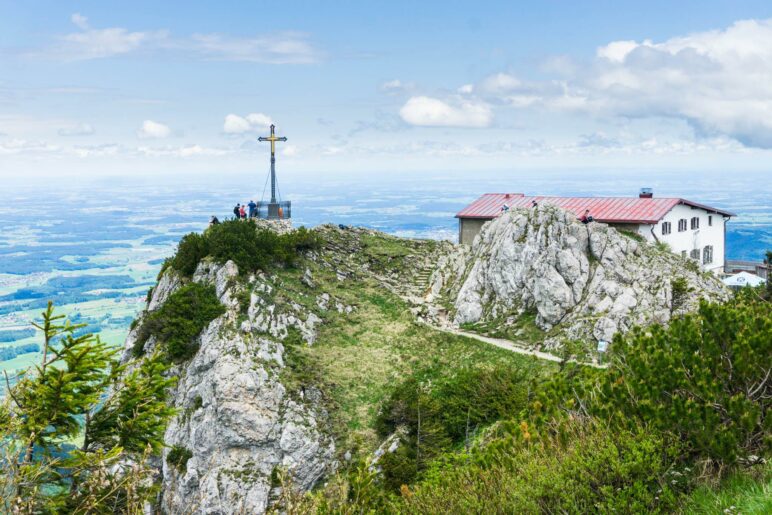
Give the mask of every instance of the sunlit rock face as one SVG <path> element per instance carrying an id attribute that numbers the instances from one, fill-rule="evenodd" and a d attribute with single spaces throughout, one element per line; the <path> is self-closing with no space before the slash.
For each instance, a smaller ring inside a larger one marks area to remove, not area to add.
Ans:
<path id="1" fill-rule="evenodd" d="M 717 300 L 726 298 L 727 292 L 716 278 L 686 265 L 683 259 L 667 251 L 637 240 L 601 223 L 582 224 L 570 213 L 553 206 L 543 205 L 537 208 L 511 211 L 486 224 L 470 248 L 460 247 L 455 254 L 443 258 L 433 277 L 432 295 L 444 294 L 452 303 L 451 318 L 457 324 L 484 322 L 500 327 L 515 324 L 525 313 L 535 317 L 535 325 L 548 332 L 543 346 L 555 348 L 568 339 L 595 340 L 610 340 L 617 331 L 625 332 L 633 326 L 668 322 L 674 314 L 694 309 L 700 298 Z M 686 282 L 688 293 L 674 304 L 673 281 L 682 277 Z"/>
<path id="2" fill-rule="evenodd" d="M 335 448 L 333 440 L 324 430 L 325 413 L 318 390 L 307 388 L 301 398 L 290 396 L 279 378 L 285 366 L 283 340 L 294 327 L 307 343 L 313 343 L 318 317 L 297 305 L 276 305 L 271 301 L 273 290 L 269 278 L 263 275 L 239 279 L 237 266 L 231 262 L 221 265 L 205 261 L 200 264 L 192 280 L 214 286 L 219 300 L 227 309 L 226 313 L 211 322 L 198 337 L 199 350 L 191 360 L 175 367 L 172 372 L 180 378 L 172 393 L 172 405 L 179 410 L 168 426 L 164 437 L 166 448 L 162 462 L 162 487 L 159 506 L 165 513 L 204 513 L 208 514 L 259 513 L 266 511 L 276 494 L 276 475 L 279 468 L 288 471 L 296 488 L 307 491 L 335 467 Z M 157 309 L 184 282 L 170 269 L 161 277 L 148 306 Z M 191 452 L 183 471 L 167 462 L 166 457 L 175 446 Z M 249 307 L 245 310 L 236 296 L 244 289 L 249 289 Z M 126 342 L 128 355 L 136 339 L 133 330 Z M 146 345 L 147 353 L 152 351 L 155 339 L 151 336 Z"/>

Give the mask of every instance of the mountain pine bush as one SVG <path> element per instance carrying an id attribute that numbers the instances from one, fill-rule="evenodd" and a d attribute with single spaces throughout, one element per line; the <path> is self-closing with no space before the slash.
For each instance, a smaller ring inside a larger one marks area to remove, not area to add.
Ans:
<path id="1" fill-rule="evenodd" d="M 683 444 L 686 459 L 706 459 L 720 466 L 733 464 L 740 458 L 768 454 L 772 447 L 771 424 L 767 412 L 772 396 L 772 310 L 769 303 L 752 291 L 738 293 L 733 301 L 723 304 L 701 303 L 698 312 L 673 319 L 668 327 L 656 326 L 635 329 L 626 335 L 616 335 L 611 348 L 613 358 L 610 367 L 604 370 L 571 367 L 542 388 L 533 413 L 545 419 L 564 409 L 579 415 L 598 416 L 619 427 L 641 424 L 674 438 Z"/>
<path id="2" fill-rule="evenodd" d="M 269 229 L 257 228 L 252 221 L 229 220 L 208 228 L 203 234 L 191 233 L 181 239 L 175 256 L 169 262 L 170 266 L 185 276 L 192 276 L 199 262 L 208 255 L 220 264 L 231 260 L 237 265 L 241 273 L 248 273 L 264 269 L 273 264 L 294 265 L 299 253 L 317 248 L 320 244 L 319 236 L 303 227 L 281 235 Z"/>
<path id="3" fill-rule="evenodd" d="M 147 315 L 140 328 L 135 345 L 135 349 L 143 349 L 145 343 L 151 335 L 155 336 L 168 360 L 174 362 L 184 361 L 192 357 L 198 349 L 198 345 L 195 340 L 196 336 L 213 320 L 225 312 L 225 308 L 220 302 L 213 287 L 196 283 L 190 283 L 177 290 L 156 310 L 151 312 Z M 139 350 L 134 354 L 140 354 Z"/>

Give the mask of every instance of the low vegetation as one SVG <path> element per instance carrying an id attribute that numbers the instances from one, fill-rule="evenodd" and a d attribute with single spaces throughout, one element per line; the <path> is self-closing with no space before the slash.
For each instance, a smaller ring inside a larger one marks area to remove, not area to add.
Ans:
<path id="1" fill-rule="evenodd" d="M 190 283 L 175 291 L 159 309 L 147 314 L 140 327 L 134 349 L 135 356 L 144 353 L 144 346 L 151 335 L 155 337 L 167 360 L 171 362 L 180 362 L 191 358 L 198 351 L 198 345 L 195 340 L 196 336 L 213 320 L 225 312 L 225 307 L 220 303 L 213 286 L 208 286 L 197 283 Z"/>
<path id="2" fill-rule="evenodd" d="M 266 229 L 258 229 L 252 221 L 229 220 L 211 227 L 202 234 L 190 233 L 181 239 L 175 256 L 167 264 L 185 276 L 192 276 L 201 260 L 206 257 L 210 257 L 220 264 L 232 260 L 243 274 L 266 269 L 269 265 L 276 264 L 293 265 L 297 259 L 300 252 L 318 247 L 320 243 L 316 235 L 304 227 L 281 235 Z"/>
<path id="3" fill-rule="evenodd" d="M 192 456 L 193 456 L 192 451 L 184 447 L 175 444 L 169 451 L 166 458 L 167 462 L 175 468 L 179 473 L 184 474 L 187 469 L 187 463 Z"/>

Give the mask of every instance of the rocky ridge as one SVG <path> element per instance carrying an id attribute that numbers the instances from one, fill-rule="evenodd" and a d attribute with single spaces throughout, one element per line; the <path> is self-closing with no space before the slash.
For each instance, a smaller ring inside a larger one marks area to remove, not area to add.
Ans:
<path id="1" fill-rule="evenodd" d="M 626 332 L 633 326 L 668 322 L 672 316 L 695 308 L 700 299 L 717 300 L 727 299 L 727 291 L 716 277 L 664 249 L 600 223 L 581 224 L 571 213 L 550 205 L 541 205 L 534 209 L 513 210 L 486 224 L 471 246 L 459 246 L 452 252 L 439 258 L 426 301 L 446 307 L 448 314 L 443 321 L 434 316 L 434 321 L 470 327 L 481 326 L 518 338 L 531 323 L 544 332 L 534 344 L 553 351 L 569 341 L 610 341 L 616 332 Z"/>

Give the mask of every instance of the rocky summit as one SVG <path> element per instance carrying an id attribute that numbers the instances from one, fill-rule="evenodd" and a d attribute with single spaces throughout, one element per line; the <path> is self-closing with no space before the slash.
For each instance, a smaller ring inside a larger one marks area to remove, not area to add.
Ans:
<path id="1" fill-rule="evenodd" d="M 521 341 L 524 334 L 531 334 L 531 343 L 554 351 L 568 341 L 593 342 L 599 340 L 610 341 L 616 332 L 627 332 L 633 325 L 666 324 L 673 315 L 693 310 L 700 299 L 722 300 L 727 298 L 727 291 L 715 276 L 700 271 L 697 265 L 673 254 L 666 248 L 648 244 L 634 233 L 621 232 L 602 223 L 583 224 L 569 212 L 550 205 L 542 205 L 537 208 L 513 210 L 486 224 L 471 247 L 459 247 L 439 260 L 438 269 L 433 276 L 431 300 L 444 300 L 448 306 L 451 323 L 507 334 Z M 528 331 L 528 324 L 534 324 L 542 333 Z"/>
<path id="2" fill-rule="evenodd" d="M 361 228 L 322 226 L 310 231 L 321 244 L 303 252 L 292 265 L 270 266 L 258 271 L 240 270 L 234 261 L 203 257 L 189 277 L 167 265 L 150 295 L 147 308 L 134 325 L 125 343 L 124 361 L 160 350 L 163 337 L 152 320 L 185 288 L 196 284 L 210 289 L 220 307 L 193 340 L 189 355 L 175 360 L 171 373 L 179 378 L 170 399 L 177 414 L 165 430 L 165 448 L 158 472 L 162 486 L 157 505 L 165 513 L 264 513 L 280 497 L 279 477 L 288 473 L 293 489 L 309 491 L 350 460 L 376 452 L 393 452 L 397 445 L 382 445 L 395 439 L 376 430 L 379 405 L 402 378 L 430 366 L 446 370 L 462 362 L 506 360 L 513 353 L 452 333 L 458 325 L 469 331 L 504 336 L 519 345 L 557 350 L 568 341 L 584 341 L 589 347 L 637 324 L 666 323 L 676 313 L 692 309 L 699 298 L 722 299 L 726 294 L 719 282 L 666 251 L 598 223 L 583 225 L 568 213 L 547 205 L 532 210 L 512 211 L 485 225 L 471 248 L 442 242 L 401 239 Z"/>

